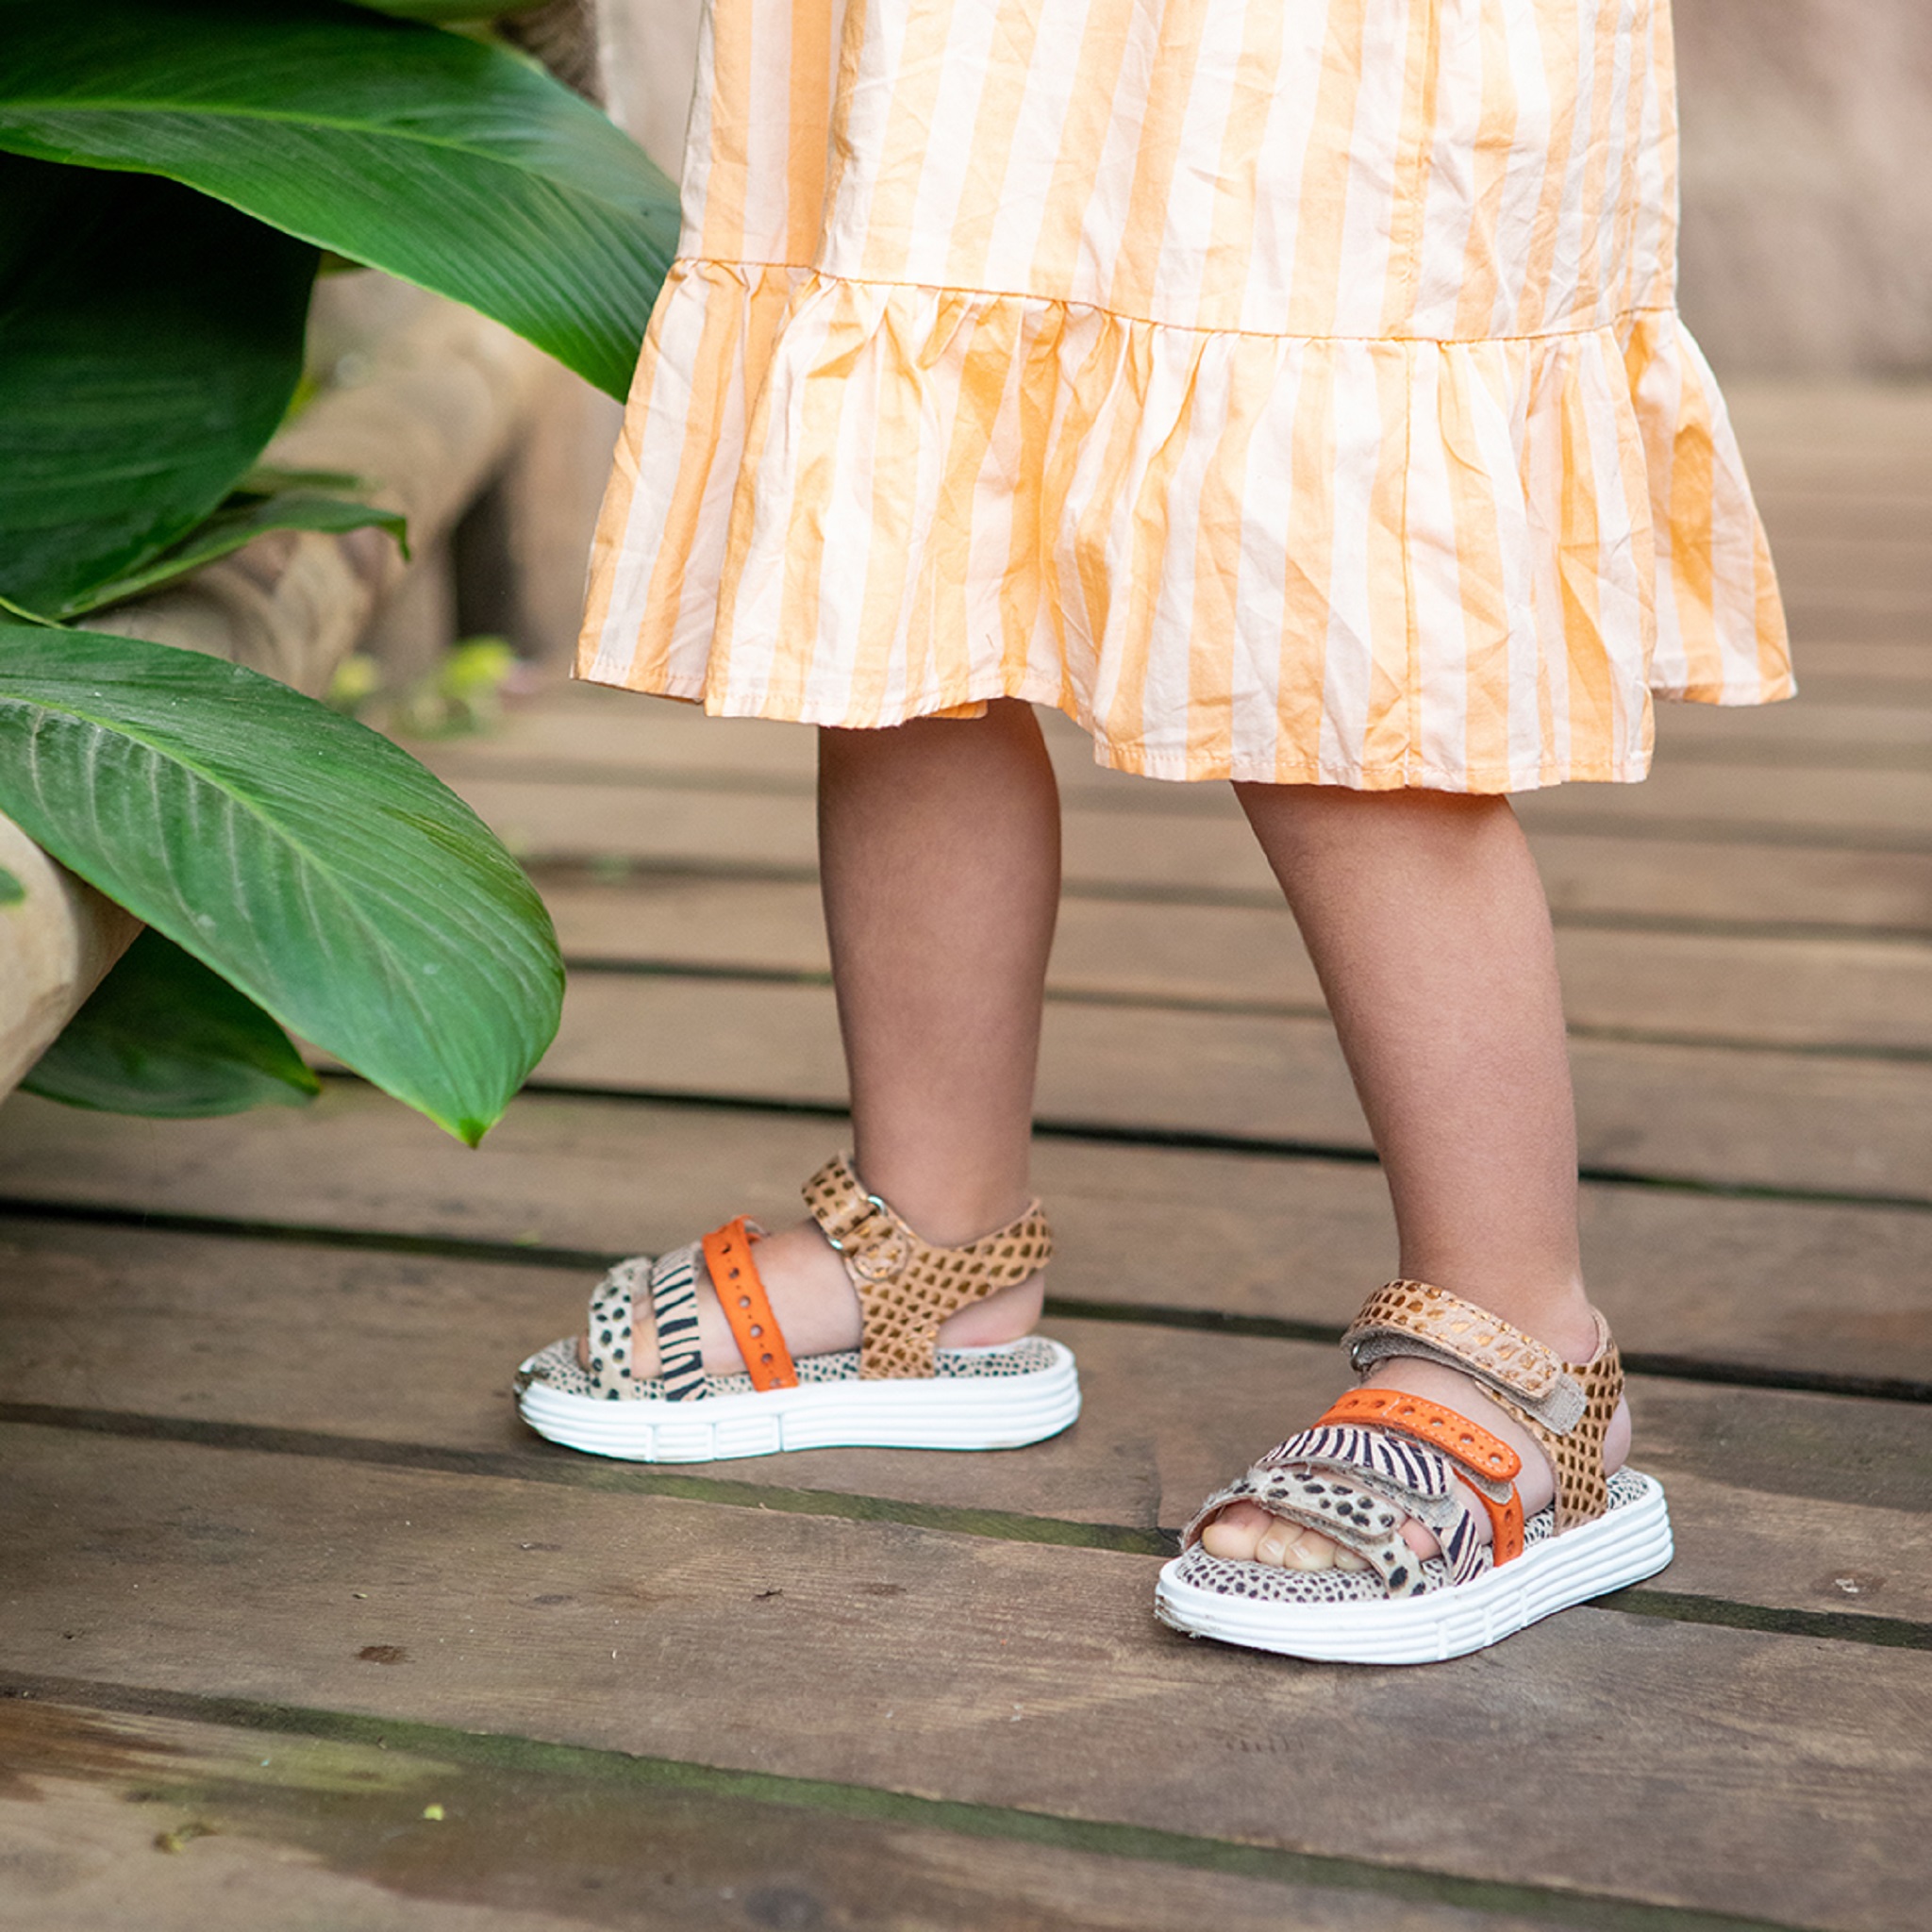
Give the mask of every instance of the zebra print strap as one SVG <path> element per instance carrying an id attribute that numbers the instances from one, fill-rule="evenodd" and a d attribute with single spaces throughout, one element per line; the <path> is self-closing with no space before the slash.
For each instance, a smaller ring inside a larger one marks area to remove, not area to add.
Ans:
<path id="1" fill-rule="evenodd" d="M 1372 1427 L 1343 1425 L 1318 1425 L 1296 1433 L 1260 1457 L 1257 1467 L 1263 1469 L 1290 1465 L 1326 1467 L 1355 1474 L 1374 1474 L 1395 1489 L 1405 1503 L 1447 1497 L 1451 1492 L 1451 1475 L 1444 1457 L 1421 1444 Z"/>
<path id="2" fill-rule="evenodd" d="M 709 1380 L 703 1367 L 697 1307 L 699 1247 L 691 1243 L 659 1257 L 651 1271 L 650 1289 L 663 1400 L 675 1401 L 700 1398 L 708 1392 Z"/>

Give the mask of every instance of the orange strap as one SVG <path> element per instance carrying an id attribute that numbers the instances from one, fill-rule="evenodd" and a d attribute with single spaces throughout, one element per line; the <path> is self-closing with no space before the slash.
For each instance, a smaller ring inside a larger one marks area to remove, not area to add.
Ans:
<path id="1" fill-rule="evenodd" d="M 755 1389 L 761 1391 L 797 1386 L 798 1376 L 752 1256 L 753 1240 L 742 1216 L 703 1239 L 703 1251 L 712 1282 Z"/>
<path id="2" fill-rule="evenodd" d="M 1507 1500 L 1499 1505 L 1478 1489 L 1474 1490 L 1491 1523 L 1493 1562 L 1499 1566 L 1521 1554 L 1524 1544 L 1524 1514 L 1515 1480 L 1521 1470 L 1521 1457 L 1507 1442 L 1454 1411 L 1394 1389 L 1364 1388 L 1350 1391 L 1336 1402 L 1316 1424 L 1372 1424 L 1427 1442 L 1457 1463 L 1488 1480 L 1510 1485 Z"/>

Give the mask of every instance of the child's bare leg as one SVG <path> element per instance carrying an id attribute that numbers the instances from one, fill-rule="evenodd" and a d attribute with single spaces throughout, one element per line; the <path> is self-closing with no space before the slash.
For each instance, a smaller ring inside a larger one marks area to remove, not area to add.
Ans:
<path id="1" fill-rule="evenodd" d="M 1553 941 L 1542 886 L 1514 814 L 1505 799 L 1418 791 L 1369 794 L 1334 787 L 1241 786 L 1237 791 L 1307 941 L 1390 1183 L 1398 1228 L 1401 1274 L 1433 1283 L 1499 1314 L 1574 1360 L 1591 1356 L 1595 1337 L 1582 1286 L 1577 1237 L 1574 1115 Z M 1529 1435 L 1453 1370 L 1400 1357 L 1376 1366 L 1367 1381 L 1437 1400 L 1502 1435 L 1524 1457 L 1524 1507 L 1533 1514 L 1552 1494 L 1550 1469 Z M 1239 1504 L 1208 1527 L 1209 1553 L 1318 1569 L 1336 1559 L 1334 1543 Z M 1609 1468 L 1627 1453 L 1628 1421 L 1620 1416 L 1607 1448 Z M 1412 1525 L 1418 1548 L 1433 1549 L 1433 1539 Z"/>
<path id="2" fill-rule="evenodd" d="M 982 720 L 924 720 L 880 730 L 823 729 L 820 736 L 820 849 L 824 896 L 853 1103 L 856 1166 L 866 1186 L 887 1199 L 924 1238 L 945 1246 L 965 1243 L 1011 1221 L 1027 1206 L 1030 1126 L 1043 986 L 1059 891 L 1059 811 L 1052 768 L 1030 706 L 999 700 Z M 857 1345 L 860 1312 L 842 1264 L 811 1221 L 799 1221 L 758 1244 L 758 1266 L 792 1354 L 809 1356 Z M 947 1346 L 974 1346 L 1015 1339 L 1038 1322 L 1043 1288 L 1038 1276 L 961 1310 L 941 1329 Z M 714 1300 L 701 1297 L 700 1334 L 707 1367 L 723 1373 L 740 1365 L 737 1350 Z M 641 1374 L 654 1368 L 648 1338 L 639 1335 Z"/>

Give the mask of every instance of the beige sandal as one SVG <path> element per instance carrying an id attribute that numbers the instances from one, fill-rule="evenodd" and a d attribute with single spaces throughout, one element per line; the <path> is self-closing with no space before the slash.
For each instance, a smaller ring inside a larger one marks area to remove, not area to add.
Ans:
<path id="1" fill-rule="evenodd" d="M 1074 1356 L 1060 1343 L 1033 1334 L 991 1348 L 940 1349 L 939 1328 L 957 1310 L 1036 1274 L 1051 1257 L 1051 1233 L 1037 1201 L 1010 1225 L 958 1249 L 924 1242 L 881 1198 L 866 1191 L 843 1154 L 806 1183 L 805 1203 L 844 1264 L 862 1308 L 860 1348 L 792 1360 L 753 1259 L 762 1231 L 741 1218 L 685 1248 L 619 1262 L 591 1297 L 588 1364 L 579 1362 L 575 1337 L 557 1341 L 522 1363 L 514 1380 L 522 1416 L 542 1436 L 575 1449 L 631 1460 L 701 1462 L 813 1447 L 854 1446 L 976 1450 L 1025 1445 L 1064 1430 L 1078 1415 L 1080 1397 Z M 704 1370 L 697 1337 L 700 1270 L 716 1291 L 745 1365 L 741 1373 L 711 1376 Z M 639 1296 L 648 1297 L 660 1371 L 646 1380 L 632 1374 L 633 1324 Z"/>
<path id="2" fill-rule="evenodd" d="M 1373 1295 L 1343 1340 L 1357 1371 L 1394 1356 L 1437 1360 L 1469 1374 L 1546 1450 L 1557 1477 L 1555 1501 L 1525 1523 L 1514 1482 L 1522 1460 L 1502 1440 L 1443 1406 L 1389 1389 L 1357 1388 L 1207 1502 L 1183 1532 L 1183 1553 L 1161 1570 L 1156 1613 L 1185 1633 L 1302 1657 L 1380 1663 L 1429 1662 L 1480 1649 L 1545 1616 L 1656 1574 L 1674 1554 L 1665 1496 L 1655 1479 L 1626 1469 L 1606 1476 L 1602 1449 L 1624 1386 L 1619 1356 L 1599 1313 L 1597 1349 L 1587 1364 L 1566 1363 L 1543 1344 L 1467 1301 L 1422 1282 L 1394 1281 Z M 1244 1500 L 1289 1523 L 1312 1528 L 1363 1558 L 1368 1568 L 1303 1572 L 1212 1557 L 1200 1542 L 1201 1530 L 1222 1507 Z M 1400 1532 L 1408 1518 L 1424 1523 L 1439 1540 L 1441 1555 L 1420 1559 Z"/>

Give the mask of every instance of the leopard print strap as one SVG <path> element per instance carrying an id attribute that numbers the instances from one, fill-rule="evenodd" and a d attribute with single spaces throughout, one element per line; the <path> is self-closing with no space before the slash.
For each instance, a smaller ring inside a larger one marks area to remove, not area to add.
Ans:
<path id="1" fill-rule="evenodd" d="M 1473 1375 L 1497 1404 L 1529 1429 L 1552 1462 L 1557 1481 L 1555 1527 L 1557 1532 L 1605 1514 L 1608 1500 L 1602 1448 L 1624 1386 L 1620 1357 L 1601 1315 L 1592 1309 L 1599 1345 L 1588 1363 L 1566 1363 L 1550 1348 L 1491 1313 L 1440 1288 L 1414 1280 L 1397 1280 L 1373 1293 L 1342 1340 L 1357 1371 L 1394 1356 L 1441 1361 Z"/>
<path id="2" fill-rule="evenodd" d="M 1241 1477 L 1209 1498 L 1181 1533 L 1184 1550 L 1195 1544 L 1207 1524 L 1231 1503 L 1248 1502 L 1285 1522 L 1309 1527 L 1362 1557 L 1380 1574 L 1391 1597 L 1417 1594 L 1427 1587 L 1425 1574 L 1401 1530 L 1411 1517 L 1434 1532 L 1452 1581 L 1461 1583 L 1493 1566 L 1494 1551 L 1479 1533 L 1477 1509 L 1469 1501 L 1447 1457 L 1426 1444 L 1398 1438 L 1378 1427 L 1317 1426 L 1290 1438 L 1269 1452 Z"/>
<path id="3" fill-rule="evenodd" d="M 1052 1254 L 1052 1235 L 1037 1200 L 1010 1224 L 962 1247 L 941 1248 L 923 1241 L 885 1201 L 864 1190 L 847 1156 L 841 1154 L 825 1164 L 804 1187 L 805 1205 L 842 1258 L 862 1307 L 860 1375 L 863 1379 L 932 1377 L 941 1324 L 959 1308 L 1024 1280 L 1044 1266 Z"/>
<path id="4" fill-rule="evenodd" d="M 1405 1511 L 1366 1484 L 1339 1480 L 1333 1474 L 1322 1478 L 1301 1469 L 1258 1466 L 1208 1498 L 1182 1536 L 1184 1550 L 1198 1542 L 1202 1527 L 1228 1505 L 1241 1502 L 1252 1503 L 1281 1521 L 1314 1529 L 1364 1558 L 1381 1575 L 1391 1597 L 1416 1594 L 1423 1588 L 1421 1565 L 1400 1533 Z"/>

